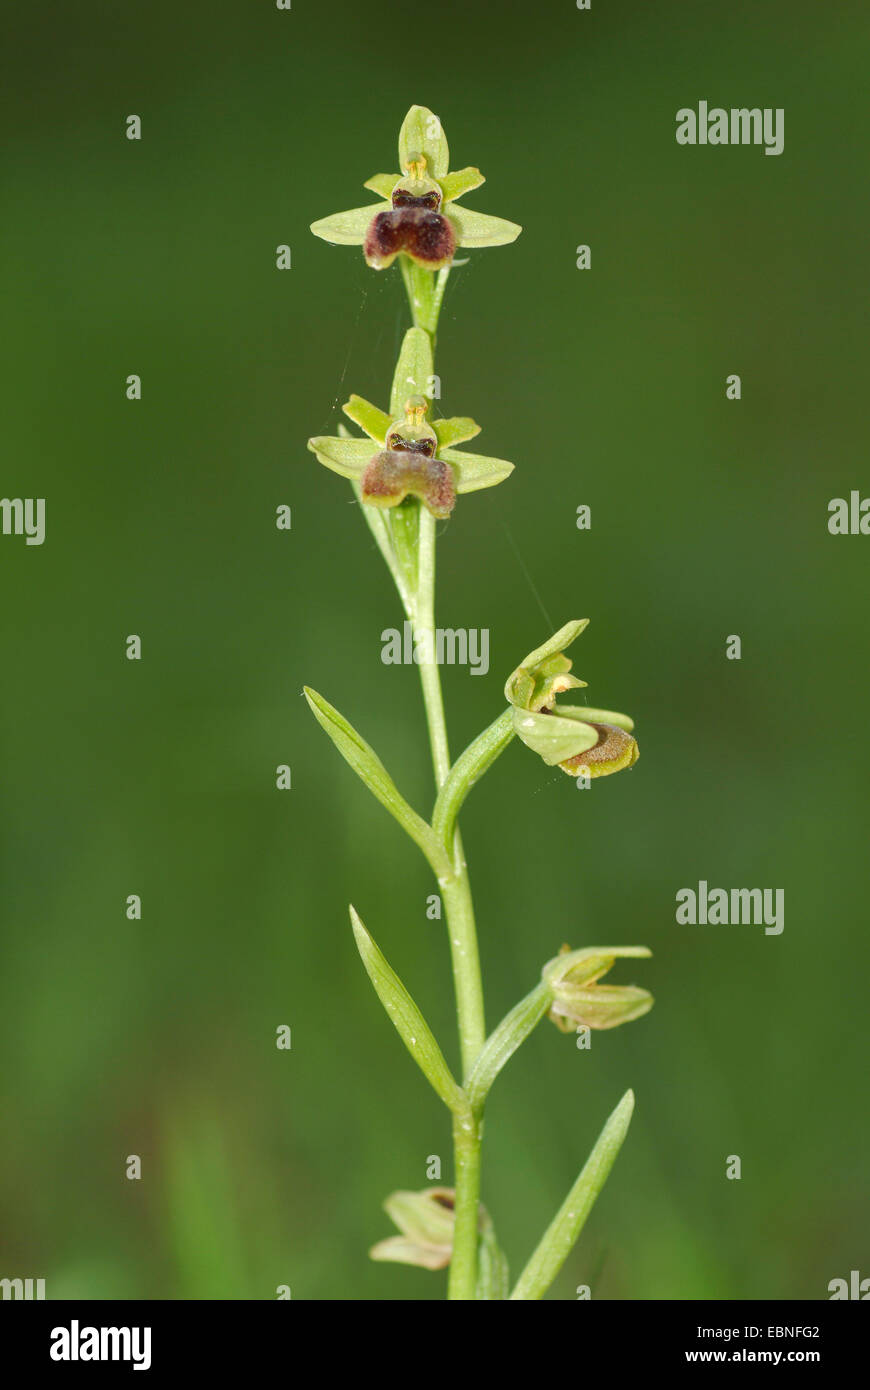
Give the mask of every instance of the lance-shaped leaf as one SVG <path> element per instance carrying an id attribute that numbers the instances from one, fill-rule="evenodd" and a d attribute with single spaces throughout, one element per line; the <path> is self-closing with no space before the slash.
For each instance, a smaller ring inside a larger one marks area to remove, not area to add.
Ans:
<path id="1" fill-rule="evenodd" d="M 439 457 L 453 466 L 456 471 L 456 490 L 460 495 L 496 485 L 507 478 L 514 471 L 514 465 L 506 460 L 474 454 L 450 448 L 439 449 Z"/>
<path id="2" fill-rule="evenodd" d="M 454 1078 L 433 1035 L 420 1010 L 399 978 L 389 965 L 362 923 L 355 910 L 351 905 L 350 913 L 353 930 L 359 952 L 377 994 L 407 1049 L 447 1107 L 453 1111 L 464 1107 L 464 1095 Z"/>
<path id="3" fill-rule="evenodd" d="M 432 426 L 436 433 L 439 449 L 447 448 L 453 445 L 469 441 L 480 433 L 481 427 L 472 419 L 465 417 L 451 417 L 432 421 Z"/>
<path id="4" fill-rule="evenodd" d="M 468 1098 L 473 1108 L 478 1109 L 483 1103 L 496 1076 L 547 1012 L 553 1002 L 553 993 L 547 981 L 543 981 L 505 1016 L 489 1037 L 474 1064 L 465 1087 Z"/>
<path id="5" fill-rule="evenodd" d="M 314 453 L 320 463 L 342 476 L 358 482 L 376 451 L 372 441 L 368 439 L 345 438 L 328 436 L 310 438 L 307 447 Z"/>
<path id="6" fill-rule="evenodd" d="M 607 1121 L 581 1173 L 519 1278 L 510 1296 L 511 1300 L 539 1300 L 546 1293 L 574 1246 L 589 1213 L 608 1176 L 628 1130 L 634 1106 L 634 1093 L 628 1090 Z"/>
<path id="7" fill-rule="evenodd" d="M 485 178 L 477 167 L 467 167 L 461 170 L 449 172 L 442 178 L 438 179 L 445 202 L 452 201 L 477 188 L 485 182 Z"/>
<path id="8" fill-rule="evenodd" d="M 423 329 L 413 327 L 406 332 L 394 374 L 390 404 L 391 419 L 398 419 L 404 415 L 406 403 L 410 397 L 419 396 L 426 397 L 434 372 L 431 339 Z"/>
<path id="9" fill-rule="evenodd" d="M 347 720 L 316 691 L 305 686 L 304 691 L 306 699 L 316 718 L 345 759 L 373 794 L 394 817 L 420 849 L 439 878 L 449 875 L 450 867 L 444 848 L 428 823 L 414 811 L 400 793 L 377 755 Z"/>
<path id="10" fill-rule="evenodd" d="M 392 422 L 390 416 L 370 402 L 356 394 L 352 394 L 349 399 L 342 407 L 343 413 L 361 428 L 373 440 L 382 446 Z"/>
<path id="11" fill-rule="evenodd" d="M 410 108 L 401 127 L 398 144 L 400 168 L 406 171 L 412 159 L 422 154 L 427 162 L 426 172 L 429 176 L 439 180 L 447 174 L 449 166 L 449 149 L 440 121 L 431 110 L 423 106 L 415 105 Z"/>
<path id="12" fill-rule="evenodd" d="M 522 230 L 521 226 L 505 219 L 473 211 L 464 207 L 452 203 L 444 210 L 457 229 L 459 244 L 464 247 L 475 248 L 510 244 L 517 238 Z"/>
<path id="13" fill-rule="evenodd" d="M 348 210 L 328 216 L 313 223 L 310 228 L 312 233 L 322 239 L 333 244 L 344 245 L 355 245 L 362 244 L 367 230 L 373 219 L 379 213 L 389 210 L 390 203 L 383 202 L 372 205 Z"/>

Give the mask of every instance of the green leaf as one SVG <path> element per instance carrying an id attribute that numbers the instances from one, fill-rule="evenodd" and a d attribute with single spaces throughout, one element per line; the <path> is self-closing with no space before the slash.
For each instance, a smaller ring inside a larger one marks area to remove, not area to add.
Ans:
<path id="1" fill-rule="evenodd" d="M 514 470 L 514 465 L 506 460 L 448 448 L 439 450 L 439 457 L 453 466 L 457 471 L 456 490 L 458 494 L 464 494 L 496 485 L 505 480 Z"/>
<path id="2" fill-rule="evenodd" d="M 368 436 L 382 447 L 392 420 L 388 414 L 358 395 L 352 394 L 349 399 L 342 407 L 343 413 L 361 428 Z"/>
<path id="3" fill-rule="evenodd" d="M 466 1083 L 466 1093 L 473 1109 L 481 1108 L 495 1078 L 550 1008 L 553 998 L 552 990 L 546 981 L 542 981 L 505 1016 L 489 1037 L 476 1060 Z"/>
<path id="4" fill-rule="evenodd" d="M 486 181 L 478 168 L 469 166 L 461 170 L 447 173 L 445 177 L 438 179 L 445 202 L 454 200 L 482 185 Z"/>
<path id="5" fill-rule="evenodd" d="M 464 1101 L 463 1093 L 453 1077 L 434 1036 L 415 1002 L 388 963 L 365 928 L 352 905 L 350 913 L 355 939 L 363 962 L 378 996 L 407 1049 L 447 1107 L 452 1110 L 462 1109 Z"/>
<path id="6" fill-rule="evenodd" d="M 427 162 L 426 174 L 439 181 L 447 174 L 449 166 L 449 151 L 447 141 L 438 117 L 426 107 L 415 105 L 410 108 L 403 122 L 399 136 L 399 166 L 405 172 L 410 161 L 416 155 L 424 154 Z"/>
<path id="7" fill-rule="evenodd" d="M 457 228 L 458 244 L 463 247 L 483 247 L 509 244 L 516 240 L 522 230 L 522 226 L 506 220 L 470 210 L 452 203 L 444 211 Z"/>
<path id="8" fill-rule="evenodd" d="M 362 245 L 370 223 L 377 214 L 390 208 L 390 203 L 379 203 L 366 207 L 358 208 L 331 215 L 312 224 L 310 229 L 313 234 L 330 243 L 346 245 Z"/>
<path id="9" fill-rule="evenodd" d="M 465 442 L 473 438 L 480 433 L 481 427 L 472 419 L 465 417 L 453 417 L 433 421 L 432 425 L 437 436 L 439 450 L 456 444 Z"/>
<path id="10" fill-rule="evenodd" d="M 406 332 L 394 374 L 390 404 L 391 420 L 404 417 L 406 401 L 413 396 L 427 397 L 434 371 L 431 338 L 422 328 L 413 327 Z"/>
<path id="11" fill-rule="evenodd" d="M 546 764 L 553 766 L 589 750 L 598 743 L 599 733 L 589 724 L 584 722 L 580 711 L 574 716 L 559 716 L 528 711 L 513 707 L 513 726 L 518 737 L 531 749 L 540 755 Z"/>
<path id="12" fill-rule="evenodd" d="M 308 440 L 308 447 L 316 456 L 319 462 L 340 475 L 355 480 L 361 478 L 369 462 L 377 451 L 369 440 L 349 439 L 337 437 L 315 437 Z"/>
<path id="13" fill-rule="evenodd" d="M 628 1130 L 634 1106 L 634 1093 L 628 1090 L 607 1121 L 581 1173 L 519 1278 L 510 1296 L 511 1300 L 539 1300 L 546 1293 L 574 1246 L 589 1213 L 608 1176 Z"/>
<path id="14" fill-rule="evenodd" d="M 368 179 L 363 186 L 390 201 L 392 192 L 401 177 L 399 173 L 388 174 L 377 174 Z"/>
<path id="15" fill-rule="evenodd" d="M 418 845 L 439 879 L 450 874 L 450 865 L 443 847 L 431 827 L 410 806 L 401 795 L 379 758 L 348 721 L 318 693 L 304 686 L 305 697 L 316 718 L 344 758 L 372 793 L 399 823 L 413 841 Z"/>

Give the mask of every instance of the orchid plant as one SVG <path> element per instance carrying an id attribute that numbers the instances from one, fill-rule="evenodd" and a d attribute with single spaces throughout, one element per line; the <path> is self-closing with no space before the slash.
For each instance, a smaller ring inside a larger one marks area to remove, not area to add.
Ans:
<path id="1" fill-rule="evenodd" d="M 480 1201 L 483 1114 L 487 1095 L 499 1072 L 546 1014 L 562 1032 L 611 1028 L 638 1018 L 652 1007 L 652 995 L 639 987 L 598 983 L 619 958 L 647 957 L 646 947 L 565 947 L 543 967 L 540 980 L 488 1035 L 469 873 L 457 815 L 471 789 L 515 737 L 543 759 L 574 777 L 598 778 L 632 766 L 639 756 L 631 719 L 616 712 L 563 703 L 558 698 L 586 684 L 573 675 L 566 649 L 587 626 L 587 619 L 571 621 L 519 663 L 505 684 L 505 708 L 454 762 L 450 755 L 436 652 L 434 613 L 436 522 L 449 516 L 462 495 L 501 484 L 514 471 L 512 463 L 455 447 L 476 438 L 480 427 L 469 417 L 431 418 L 435 336 L 445 287 L 457 250 L 510 244 L 522 230 L 517 224 L 466 208 L 459 200 L 485 182 L 477 167 L 450 172 L 447 140 L 438 118 L 426 107 L 414 106 L 399 131 L 399 172 L 375 175 L 365 183 L 382 201 L 315 221 L 311 231 L 330 243 L 361 246 L 368 266 L 381 271 L 399 261 L 412 316 L 395 369 L 388 411 L 352 394 L 342 410 L 361 435 L 341 426 L 337 436 L 310 438 L 309 448 L 323 465 L 348 480 L 390 572 L 415 637 L 436 787 L 434 806 L 428 821 L 410 806 L 377 754 L 340 712 L 310 687 L 304 691 L 313 713 L 346 761 L 420 849 L 435 876 L 444 907 L 455 989 L 461 1068 L 457 1078 L 413 998 L 386 960 L 352 906 L 349 911 L 356 944 L 372 983 L 398 1035 L 452 1116 L 455 1186 L 392 1193 L 384 1207 L 400 1233 L 375 1244 L 370 1256 L 435 1269 L 449 1266 L 448 1299 L 542 1299 L 568 1256 L 625 1138 L 635 1099 L 629 1089 L 611 1114 L 574 1185 L 513 1286 L 491 1217 Z"/>

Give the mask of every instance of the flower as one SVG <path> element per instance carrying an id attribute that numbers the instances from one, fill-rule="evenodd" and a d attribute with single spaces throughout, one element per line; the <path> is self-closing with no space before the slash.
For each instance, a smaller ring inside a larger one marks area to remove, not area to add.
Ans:
<path id="1" fill-rule="evenodd" d="M 414 1265 L 433 1270 L 445 1268 L 451 1261 L 455 1221 L 453 1188 L 431 1187 L 420 1192 L 398 1191 L 391 1194 L 384 1203 L 384 1209 L 402 1234 L 377 1242 L 368 1252 L 375 1261 L 391 1261 Z"/>
<path id="2" fill-rule="evenodd" d="M 512 473 L 514 465 L 505 460 L 470 453 L 450 447 L 475 437 L 481 428 L 470 418 L 458 417 L 428 421 L 429 402 L 422 393 L 431 373 L 431 344 L 427 334 L 417 327 L 407 331 L 398 365 L 390 414 L 355 394 L 341 407 L 346 415 L 366 432 L 367 439 L 322 436 L 309 439 L 308 447 L 323 465 L 352 480 L 359 488 L 362 501 L 377 507 L 395 507 L 409 495 L 418 498 L 437 519 L 449 516 L 457 495 L 496 485 Z"/>
<path id="3" fill-rule="evenodd" d="M 413 105 L 406 116 L 399 134 L 399 174 L 375 174 L 363 186 L 381 195 L 381 202 L 331 215 L 312 224 L 312 233 L 333 244 L 362 245 L 368 265 L 375 269 L 387 268 L 401 252 L 426 270 L 436 270 L 452 263 L 457 247 L 479 247 L 509 244 L 521 233 L 520 225 L 458 206 L 456 200 L 481 185 L 485 177 L 474 167 L 448 173 L 449 154 L 447 141 L 437 116 L 427 108 Z"/>
<path id="4" fill-rule="evenodd" d="M 610 970 L 618 957 L 647 958 L 653 953 L 646 947 L 590 947 L 572 951 L 565 945 L 559 954 L 543 968 L 542 977 L 551 987 L 554 997 L 548 1016 L 562 1032 L 574 1032 L 579 1025 L 597 1029 L 609 1029 L 634 1020 L 648 1012 L 654 1004 L 653 996 L 646 990 L 638 987 L 598 985 L 597 981 Z"/>
<path id="5" fill-rule="evenodd" d="M 556 703 L 556 696 L 572 688 L 585 687 L 586 683 L 569 674 L 572 664 L 563 651 L 588 625 L 588 619 L 570 621 L 541 647 L 530 653 L 508 679 L 504 694 L 513 708 L 514 730 L 521 740 L 540 755 L 548 765 L 557 765 L 573 777 L 582 772 L 591 778 L 608 775 L 635 764 L 639 755 L 637 742 L 631 735 L 634 725 L 628 716 L 613 711 Z"/>

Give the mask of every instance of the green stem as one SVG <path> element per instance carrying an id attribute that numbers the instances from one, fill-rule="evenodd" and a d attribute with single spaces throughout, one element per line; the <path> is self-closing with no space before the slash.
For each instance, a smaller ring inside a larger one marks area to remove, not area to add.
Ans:
<path id="1" fill-rule="evenodd" d="M 485 1043 L 486 1035 L 481 970 L 469 878 L 459 831 L 455 829 L 450 846 L 451 874 L 439 882 L 443 897 L 453 971 L 463 1074 L 467 1077 Z M 419 667 L 436 783 L 439 792 L 447 780 L 451 766 L 440 678 L 436 657 L 434 606 L 435 578 L 435 518 L 421 505 L 419 517 L 417 585 L 413 603 L 413 626 L 425 658 Z M 474 1300 L 476 1288 L 480 1185 L 481 1139 L 479 1118 L 468 1112 L 455 1116 L 454 1128 L 455 1194 L 455 1228 L 447 1298 L 454 1300 Z M 415 325 L 425 330 L 434 339 L 449 268 L 445 267 L 436 277 L 402 256 L 401 267 Z"/>
<path id="2" fill-rule="evenodd" d="M 475 921 L 468 874 L 460 834 L 456 829 L 448 847 L 451 863 L 451 874 L 440 881 L 447 920 L 455 984 L 463 1071 L 467 1076 L 486 1038 L 482 987 Z M 418 586 L 413 623 L 416 637 L 424 658 L 420 663 L 420 673 L 436 782 L 439 791 L 447 782 L 451 766 L 439 670 L 437 665 L 434 626 L 435 522 L 429 511 L 422 507 L 420 513 Z"/>
<path id="3" fill-rule="evenodd" d="M 434 350 L 435 339 L 440 311 L 450 271 L 449 265 L 436 272 L 428 271 L 402 254 L 399 259 L 414 325 L 425 330 L 430 336 Z"/>

